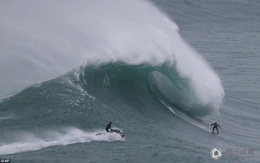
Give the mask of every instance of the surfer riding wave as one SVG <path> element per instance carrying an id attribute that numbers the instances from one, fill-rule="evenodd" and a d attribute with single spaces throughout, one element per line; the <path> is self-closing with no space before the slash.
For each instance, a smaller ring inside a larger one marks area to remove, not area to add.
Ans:
<path id="1" fill-rule="evenodd" d="M 219 134 L 218 127 L 222 128 L 217 124 L 219 123 L 216 122 L 210 125 L 213 126 L 212 133 L 213 135 L 215 128 L 217 130 L 217 134 Z"/>

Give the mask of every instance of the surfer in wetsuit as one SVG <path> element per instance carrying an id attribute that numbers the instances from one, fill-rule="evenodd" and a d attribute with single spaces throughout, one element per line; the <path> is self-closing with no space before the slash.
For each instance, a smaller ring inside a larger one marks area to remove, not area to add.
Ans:
<path id="1" fill-rule="evenodd" d="M 218 126 L 221 128 L 218 124 L 217 122 L 214 123 L 210 125 L 212 126 L 213 124 L 213 128 L 212 133 L 213 134 L 215 129 L 216 129 L 218 134 L 219 134 L 218 130 Z"/>
<path id="2" fill-rule="evenodd" d="M 106 127 L 106 131 L 109 132 L 109 130 L 111 127 L 112 122 L 110 122 Z"/>

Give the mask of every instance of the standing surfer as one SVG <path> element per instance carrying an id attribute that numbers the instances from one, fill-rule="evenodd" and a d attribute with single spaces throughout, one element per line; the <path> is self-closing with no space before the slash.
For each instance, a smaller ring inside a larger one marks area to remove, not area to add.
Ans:
<path id="1" fill-rule="evenodd" d="M 210 125 L 212 126 L 213 124 L 213 128 L 212 133 L 213 134 L 215 129 L 216 129 L 218 134 L 219 134 L 218 127 L 219 126 L 221 128 L 218 124 L 217 122 L 214 123 Z"/>

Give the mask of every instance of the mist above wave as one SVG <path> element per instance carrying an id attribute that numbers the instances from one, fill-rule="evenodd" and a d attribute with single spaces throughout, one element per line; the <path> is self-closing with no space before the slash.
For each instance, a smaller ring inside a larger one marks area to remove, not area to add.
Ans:
<path id="1" fill-rule="evenodd" d="M 160 13 L 155 7 L 144 1 L 133 0 L 122 1 L 118 0 L 106 1 L 102 0 L 92 1 L 46 1 L 28 1 L 20 2 L 0 1 L 1 25 L 0 66 L 1 64 L 0 74 L 2 78 L 0 88 L 1 92 L 59 76 L 83 64 L 97 64 L 121 60 L 132 64 L 136 64 L 144 62 L 155 64 L 161 64 L 166 61 L 173 62 L 173 57 L 168 54 L 172 44 L 167 33 L 164 28 L 161 28 L 161 24 L 166 24 L 167 30 L 171 31 L 172 27 L 176 32 L 177 26 Z"/>

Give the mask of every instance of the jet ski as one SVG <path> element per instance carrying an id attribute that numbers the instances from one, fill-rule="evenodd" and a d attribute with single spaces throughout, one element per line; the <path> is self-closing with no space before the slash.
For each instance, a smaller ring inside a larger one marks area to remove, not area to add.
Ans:
<path id="1" fill-rule="evenodd" d="M 121 131 L 117 129 L 109 129 L 109 132 L 112 133 L 116 133 L 120 135 L 121 137 L 125 137 L 125 133 L 124 133 Z"/>
<path id="2" fill-rule="evenodd" d="M 117 129 L 109 129 L 109 133 L 114 133 L 118 134 L 122 137 L 125 137 L 125 132 L 124 134 L 121 130 Z M 94 134 L 97 135 L 103 135 L 108 133 L 96 133 L 98 134 Z"/>

